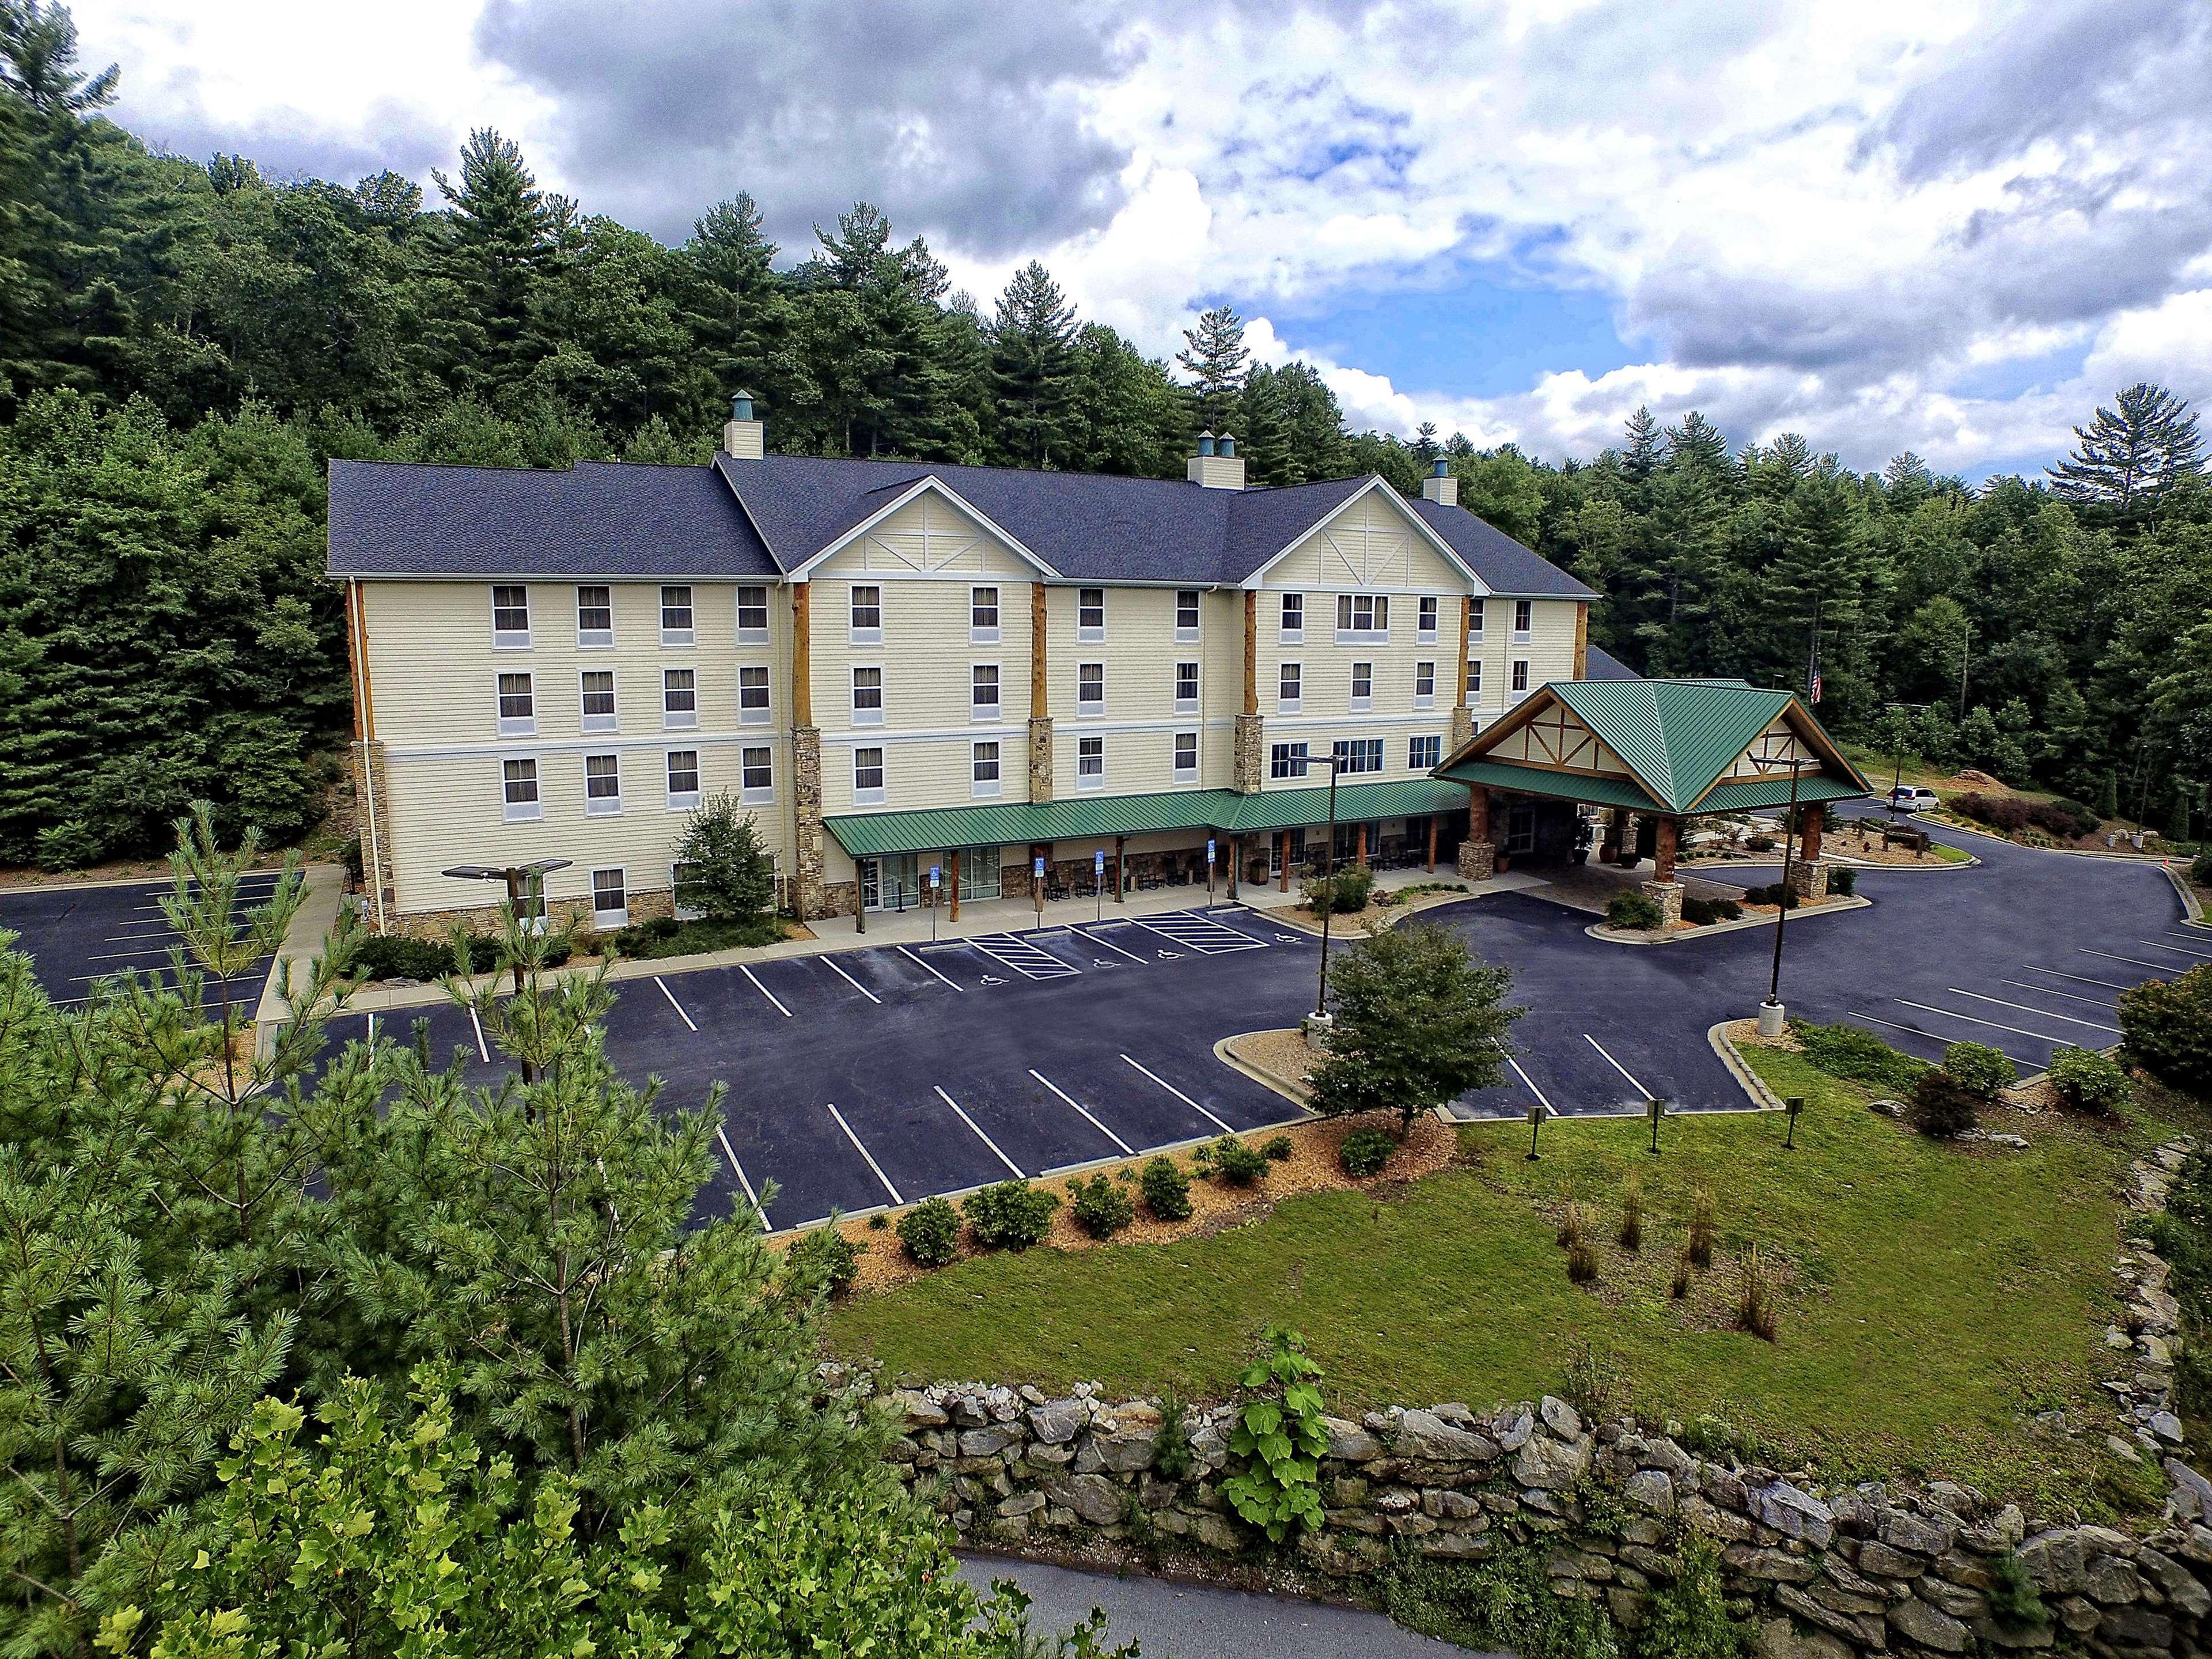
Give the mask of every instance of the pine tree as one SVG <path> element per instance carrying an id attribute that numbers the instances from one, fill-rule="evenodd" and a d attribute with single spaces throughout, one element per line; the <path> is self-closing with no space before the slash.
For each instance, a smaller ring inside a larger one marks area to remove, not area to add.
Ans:
<path id="1" fill-rule="evenodd" d="M 678 875 L 673 897 L 678 908 L 721 920 L 751 921 L 763 920 L 775 903 L 775 856 L 763 842 L 753 812 L 743 808 L 726 790 L 710 796 L 689 815 L 671 858 Z"/>
<path id="2" fill-rule="evenodd" d="M 471 305 L 465 360 L 459 365 L 464 384 L 514 385 L 527 371 L 537 349 L 531 328 L 532 306 L 556 257 L 558 220 L 556 205 L 539 189 L 518 144 L 489 128 L 473 129 L 462 153 L 459 183 L 436 168 L 432 176 L 449 209 L 445 259 L 457 288 Z"/>
<path id="3" fill-rule="evenodd" d="M 988 331 L 989 374 L 1000 441 L 1005 452 L 1023 465 L 1067 466 L 1073 459 L 1069 410 L 1077 385 L 1076 341 L 1079 332 L 1074 309 L 1042 264 L 1033 259 L 1009 281 Z"/>
<path id="4" fill-rule="evenodd" d="M 1200 428 L 1218 434 L 1230 432 L 1249 374 L 1249 354 L 1243 343 L 1243 324 L 1232 307 L 1223 304 L 1203 312 L 1195 327 L 1183 331 L 1187 347 L 1176 356 L 1176 363 L 1189 374 Z"/>
<path id="5" fill-rule="evenodd" d="M 2100 406 L 2089 425 L 2074 428 L 2078 442 L 2068 459 L 2047 470 L 2057 495 L 2075 503 L 2112 507 L 2124 514 L 2160 500 L 2184 480 L 2202 474 L 2204 465 L 2198 418 L 2187 402 L 2154 383 L 2140 382 L 2119 392 L 2114 407 Z"/>
<path id="6" fill-rule="evenodd" d="M 1662 433 L 1660 424 L 1647 405 L 1639 405 L 1626 423 L 1625 434 L 1626 443 L 1621 457 L 1623 471 L 1632 483 L 1640 486 L 1647 484 L 1662 461 Z"/>

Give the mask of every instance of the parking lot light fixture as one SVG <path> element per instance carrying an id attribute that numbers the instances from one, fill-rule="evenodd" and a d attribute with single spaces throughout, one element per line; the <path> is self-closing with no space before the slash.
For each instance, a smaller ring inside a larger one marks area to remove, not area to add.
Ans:
<path id="1" fill-rule="evenodd" d="M 1770 1038 L 1780 1036 L 1784 1028 L 1785 1014 L 1778 996 L 1786 916 L 1789 909 L 1796 848 L 1802 763 L 1794 757 L 1790 760 L 1790 795 L 1785 816 L 1784 863 L 1778 892 L 1776 930 L 1768 996 L 1759 1008 L 1758 1017 L 1759 1035 Z"/>
<path id="2" fill-rule="evenodd" d="M 500 866 L 462 865 L 447 868 L 441 873 L 455 879 L 503 882 L 509 909 L 519 925 L 535 930 L 542 926 L 544 915 L 543 896 L 544 876 L 571 866 L 573 860 L 552 858 L 520 866 Z M 511 963 L 514 993 L 520 996 L 525 989 L 524 962 L 519 955 Z M 520 1061 L 525 1085 L 536 1081 L 532 1064 L 526 1058 Z M 525 897 L 531 902 L 526 914 L 524 906 Z"/>
<path id="3" fill-rule="evenodd" d="M 1326 759 L 1330 769 L 1328 800 L 1328 827 L 1324 842 L 1321 890 L 1324 896 L 1318 994 L 1315 1012 L 1316 1020 L 1325 1019 L 1328 957 L 1335 896 L 1332 877 L 1334 841 L 1336 833 L 1336 788 L 1341 759 L 1333 754 Z"/>

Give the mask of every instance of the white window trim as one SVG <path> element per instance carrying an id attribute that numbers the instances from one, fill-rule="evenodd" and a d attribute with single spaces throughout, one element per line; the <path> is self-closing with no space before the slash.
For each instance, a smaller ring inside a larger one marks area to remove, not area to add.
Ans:
<path id="1" fill-rule="evenodd" d="M 623 927 L 629 926 L 628 887 L 626 870 L 618 866 L 591 871 L 593 926 L 600 929 Z M 599 890 L 597 878 L 605 873 L 614 873 L 620 880 L 624 900 L 623 905 L 618 910 L 603 910 L 599 904 Z"/>
<path id="2" fill-rule="evenodd" d="M 1176 780 L 1187 781 L 1197 778 L 1200 766 L 1200 755 L 1197 732 L 1177 732 L 1171 737 L 1170 744 L 1171 776 Z M 1186 737 L 1192 738 L 1191 758 L 1187 767 L 1179 761 L 1180 739 Z"/>
<path id="3" fill-rule="evenodd" d="M 1105 668 L 1103 663 L 1095 664 L 1079 664 L 1077 674 L 1077 708 L 1079 718 L 1096 719 L 1103 717 L 1105 710 Z M 1094 700 L 1086 700 L 1084 696 L 1085 684 L 1082 671 L 1085 666 L 1099 668 L 1098 696 Z"/>
<path id="4" fill-rule="evenodd" d="M 732 592 L 734 641 L 739 645 L 764 645 L 769 642 L 769 628 L 764 624 L 758 628 L 745 627 L 738 619 L 742 615 L 738 593 Z M 739 584 L 738 592 L 744 586 L 761 586 L 763 597 L 763 610 L 765 615 L 769 589 L 760 584 Z"/>
<path id="5" fill-rule="evenodd" d="M 1431 710 L 1435 705 L 1435 665 L 1431 662 L 1425 665 L 1417 663 L 1412 705 L 1415 710 Z M 1419 689 L 1421 682 L 1419 669 L 1425 665 L 1428 668 L 1430 689 L 1425 694 Z"/>
<path id="6" fill-rule="evenodd" d="M 662 590 L 660 609 L 660 643 L 664 648 L 690 648 L 696 645 L 696 589 L 689 589 L 692 595 L 691 604 L 686 607 L 693 617 L 693 626 L 673 629 L 667 625 L 665 619 L 668 608 L 665 599 L 667 589 L 665 586 Z M 681 583 L 669 586 L 684 586 Z"/>
<path id="7" fill-rule="evenodd" d="M 995 662 L 971 663 L 970 684 L 970 721 L 974 724 L 1000 724 L 1003 717 L 1006 678 L 1001 664 Z M 998 700 L 988 705 L 979 705 L 975 699 L 975 672 L 982 668 L 990 668 L 1000 674 L 995 687 L 999 694 Z"/>
<path id="8" fill-rule="evenodd" d="M 690 921 L 702 919 L 706 913 L 702 910 L 684 907 L 676 902 L 676 895 L 681 884 L 680 865 L 672 862 L 670 867 L 670 888 L 672 915 L 679 921 Z"/>
<path id="9" fill-rule="evenodd" d="M 738 719 L 741 726 L 773 724 L 773 673 L 763 667 L 759 671 L 766 676 L 769 692 L 769 702 L 762 708 L 754 708 L 745 705 L 743 678 L 744 668 L 741 666 L 738 690 L 739 702 Z"/>
<path id="10" fill-rule="evenodd" d="M 775 775 L 773 747 L 767 745 L 748 745 L 739 750 L 739 759 L 740 804 L 752 805 L 773 805 L 775 798 Z M 769 755 L 769 783 L 767 787 L 748 786 L 744 783 L 745 763 L 744 757 L 747 748 L 766 748 Z"/>
<path id="11" fill-rule="evenodd" d="M 580 729 L 586 733 L 613 732 L 618 729 L 620 701 L 617 684 L 615 689 L 617 713 L 611 714 L 582 714 L 584 690 L 581 683 L 585 673 L 605 672 L 614 678 L 615 670 L 579 671 L 579 689 Z"/>
<path id="12" fill-rule="evenodd" d="M 1304 637 L 1304 595 L 1301 593 L 1281 595 L 1283 599 L 1297 599 L 1298 602 L 1298 623 L 1295 626 L 1288 625 L 1285 620 L 1285 614 L 1279 602 L 1278 610 L 1279 642 L 1285 644 L 1303 644 Z"/>
<path id="13" fill-rule="evenodd" d="M 1203 590 L 1176 590 L 1174 637 L 1176 643 L 1197 642 L 1200 637 L 1203 611 Z M 1181 623 L 1181 594 L 1185 592 L 1192 592 L 1199 597 L 1198 612 L 1201 622 L 1187 626 Z"/>
<path id="14" fill-rule="evenodd" d="M 614 631 L 611 625 L 613 612 L 613 586 L 605 584 L 577 584 L 574 591 L 577 597 L 577 646 L 580 650 L 612 649 L 615 643 Z M 583 588 L 605 586 L 608 595 L 609 628 L 603 629 L 584 628 L 581 622 L 582 605 L 580 597 Z"/>
<path id="15" fill-rule="evenodd" d="M 536 735 L 536 690 L 534 675 L 526 670 L 520 676 L 530 683 L 529 694 L 532 713 L 528 716 L 511 717 L 498 712 L 505 696 L 499 688 L 499 680 L 514 671 L 503 671 L 494 675 L 495 715 L 498 736 L 503 738 Z"/>
<path id="16" fill-rule="evenodd" d="M 886 804 L 888 777 L 888 752 L 881 750 L 877 750 L 879 756 L 878 767 L 884 781 L 876 787 L 865 788 L 859 784 L 860 750 L 855 748 L 854 762 L 854 799 L 856 805 L 881 805 Z"/>
<path id="17" fill-rule="evenodd" d="M 1079 643 L 1103 642 L 1106 636 L 1105 623 L 1105 591 L 1103 587 L 1091 589 L 1079 588 L 1077 594 L 1077 618 L 1076 638 Z M 1081 595 L 1086 591 L 1097 592 L 1100 596 L 1099 611 L 1101 621 L 1096 627 L 1082 624 L 1081 618 L 1084 607 Z"/>
<path id="18" fill-rule="evenodd" d="M 878 708 L 866 710 L 858 705 L 857 697 L 859 688 L 857 681 L 851 682 L 851 724 L 854 726 L 879 726 L 884 723 L 885 710 L 881 705 L 884 694 L 882 672 L 878 669 L 878 679 L 877 688 L 879 702 Z"/>
<path id="19" fill-rule="evenodd" d="M 542 821 L 544 817 L 544 781 L 541 758 L 534 755 L 501 757 L 498 775 L 501 789 L 503 822 L 511 823 Z M 505 764 L 509 761 L 529 761 L 534 768 L 533 779 L 538 787 L 538 799 L 528 803 L 515 803 L 508 801 L 506 795 Z"/>
<path id="20" fill-rule="evenodd" d="M 1515 600 L 1514 624 L 1510 631 L 1510 644 L 1525 645 L 1530 643 L 1533 636 L 1533 601 Z M 1520 613 L 1524 607 L 1528 611 L 1529 626 L 1524 627 L 1520 624 Z"/>
<path id="21" fill-rule="evenodd" d="M 969 643 L 995 645 L 1000 642 L 1003 617 L 1003 602 L 994 605 L 994 610 L 1001 618 L 1001 623 L 983 626 L 975 623 L 974 617 L 976 607 L 975 596 L 978 592 L 988 592 L 1003 596 L 1003 590 L 996 587 L 971 586 L 969 596 Z"/>
<path id="22" fill-rule="evenodd" d="M 1079 792 L 1103 791 L 1105 782 L 1105 768 L 1103 739 L 1098 757 L 1099 769 L 1096 774 L 1086 774 L 1083 769 L 1084 757 L 1081 751 L 1081 740 L 1079 739 L 1077 759 L 1077 786 Z"/>
<path id="23" fill-rule="evenodd" d="M 491 600 L 493 628 L 492 632 L 493 647 L 497 650 L 528 650 L 532 648 L 532 630 L 528 624 L 530 618 L 529 587 L 526 584 L 499 583 L 489 586 L 489 595 Z M 501 587 L 520 586 L 525 595 L 524 611 L 526 626 L 522 630 L 501 630 L 497 625 L 497 593 Z"/>
<path id="24" fill-rule="evenodd" d="M 1442 738 L 1436 734 L 1420 734 L 1408 738 L 1408 770 L 1427 771 L 1440 763 L 1442 757 Z M 1425 762 L 1416 760 L 1413 752 L 1414 745 L 1432 743 L 1437 745 L 1437 759 Z"/>
<path id="25" fill-rule="evenodd" d="M 1348 701 L 1350 710 L 1356 713 L 1370 711 L 1373 706 L 1374 665 L 1371 662 L 1364 665 L 1355 664 L 1348 683 Z M 1357 690 L 1361 678 L 1358 671 L 1363 665 L 1367 669 L 1366 680 L 1368 690 L 1364 695 Z"/>
<path id="26" fill-rule="evenodd" d="M 882 585 L 878 583 L 855 583 L 848 585 L 847 606 L 848 626 L 848 643 L 854 646 L 879 646 L 883 641 L 882 613 L 884 596 Z M 879 621 L 874 627 L 864 627 L 854 623 L 854 590 L 863 586 L 872 587 L 878 595 L 876 607 Z"/>
<path id="27" fill-rule="evenodd" d="M 586 756 L 584 779 L 586 816 L 620 816 L 623 811 L 620 760 L 618 753 L 613 757 L 617 761 L 616 779 L 618 792 L 612 797 L 594 797 L 590 793 L 591 776 L 589 769 L 589 760 L 602 757 Z"/>
<path id="28" fill-rule="evenodd" d="M 977 779 L 974 769 L 978 759 L 975 750 L 981 744 L 970 744 L 970 773 L 971 799 L 988 799 L 999 797 L 1002 793 L 1005 761 L 1005 748 L 1003 744 L 999 745 L 1000 752 L 996 762 L 1001 775 L 988 780 Z"/>
<path id="29" fill-rule="evenodd" d="M 672 710 L 666 706 L 670 689 L 665 671 L 663 677 L 663 702 L 662 708 L 663 729 L 668 731 L 696 730 L 698 725 L 697 701 L 698 692 L 696 671 L 684 671 L 693 672 L 693 683 L 690 689 L 694 707 L 689 710 Z"/>
<path id="30" fill-rule="evenodd" d="M 1182 677 L 1179 672 L 1173 672 L 1173 713 L 1179 714 L 1199 713 L 1202 696 L 1203 676 L 1202 663 L 1189 665 L 1200 671 L 1194 677 L 1200 690 L 1188 698 L 1180 694 Z M 1172 669 L 1178 670 L 1183 665 L 1174 665 Z"/>
<path id="31" fill-rule="evenodd" d="M 1435 598 L 1432 619 L 1425 626 L 1420 625 L 1421 605 L 1433 596 L 1417 596 L 1416 604 L 1417 643 L 1435 643 L 1438 635 L 1441 614 L 1441 598 Z"/>

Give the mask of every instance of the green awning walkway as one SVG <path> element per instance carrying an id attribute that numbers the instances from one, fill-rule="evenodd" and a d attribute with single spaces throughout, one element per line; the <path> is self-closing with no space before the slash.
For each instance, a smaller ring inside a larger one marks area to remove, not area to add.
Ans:
<path id="1" fill-rule="evenodd" d="M 966 847 L 1045 843 L 1203 829 L 1221 835 L 1247 835 L 1327 823 L 1329 791 L 1322 787 L 1242 793 L 1226 789 L 1200 789 L 1118 796 L 1087 796 L 1042 803 L 1006 803 L 827 817 L 824 824 L 847 854 L 857 857 L 929 852 Z M 1339 784 L 1335 817 L 1342 823 L 1445 812 L 1466 808 L 1468 794 L 1462 785 L 1425 777 L 1371 784 Z"/>

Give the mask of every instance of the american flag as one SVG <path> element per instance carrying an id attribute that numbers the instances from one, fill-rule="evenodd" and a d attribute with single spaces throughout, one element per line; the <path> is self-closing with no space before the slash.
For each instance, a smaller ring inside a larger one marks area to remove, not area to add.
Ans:
<path id="1" fill-rule="evenodd" d="M 1817 670 L 1811 678 L 1809 690 L 1809 702 L 1816 704 L 1821 700 L 1822 691 L 1822 678 Z"/>

